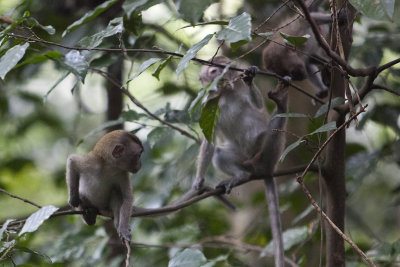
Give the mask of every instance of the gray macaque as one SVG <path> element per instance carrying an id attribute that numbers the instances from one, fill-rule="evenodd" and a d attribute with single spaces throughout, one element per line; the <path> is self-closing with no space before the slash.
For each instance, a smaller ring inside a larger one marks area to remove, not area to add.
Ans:
<path id="1" fill-rule="evenodd" d="M 277 191 L 273 176 L 275 167 L 284 148 L 285 138 L 284 133 L 275 130 L 285 130 L 286 118 L 280 117 L 270 118 L 265 106 L 264 99 L 260 91 L 253 85 L 252 80 L 257 71 L 256 67 L 249 67 L 242 77 L 230 69 L 219 82 L 218 91 L 205 96 L 208 100 L 219 96 L 219 102 L 220 113 L 215 130 L 214 145 L 204 139 L 201 145 L 198 161 L 196 177 L 193 185 L 194 189 L 201 190 L 207 168 L 212 161 L 215 167 L 232 177 L 231 179 L 222 182 L 216 187 L 222 187 L 228 194 L 233 187 L 253 179 L 263 179 L 266 186 L 266 191 L 275 250 L 275 264 L 279 267 L 284 266 L 283 246 L 281 224 Z M 275 90 L 269 93 L 269 97 L 278 105 L 275 114 L 287 112 L 288 100 L 288 88 L 285 84 L 280 82 Z M 204 87 L 222 73 L 223 69 L 215 66 L 203 66 L 200 73 L 200 81 Z M 213 63 L 228 65 L 231 61 L 225 57 L 215 57 Z"/>
<path id="2" fill-rule="evenodd" d="M 69 193 L 69 204 L 83 211 L 83 220 L 89 225 L 95 224 L 97 214 L 110 214 L 114 219 L 114 224 L 121 239 L 130 242 L 131 238 L 130 225 L 130 219 L 133 202 L 132 186 L 130 181 L 129 172 L 136 173 L 141 167 L 141 162 L 140 157 L 143 151 L 143 146 L 139 139 L 131 133 L 123 130 L 117 130 L 104 135 L 97 143 L 92 151 L 85 155 L 79 155 L 73 154 L 69 156 L 67 160 L 66 177 Z"/>
<path id="3" fill-rule="evenodd" d="M 269 44 L 263 49 L 263 67 L 283 77 L 288 80 L 300 81 L 308 79 L 319 89 L 317 96 L 322 98 L 326 96 L 329 88 L 324 84 L 321 73 L 316 64 L 323 65 L 327 62 L 322 51 L 319 46 L 314 34 L 307 20 L 297 14 L 298 18 L 292 17 L 285 21 L 282 25 L 286 25 L 273 35 Z M 332 22 L 332 18 L 331 14 L 320 12 L 310 12 L 311 16 L 320 28 L 322 33 L 326 37 L 328 28 L 327 25 Z M 304 44 L 295 47 L 288 43 L 280 34 L 280 32 L 288 35 L 299 36 L 310 35 L 309 39 Z M 338 20 L 340 24 L 346 22 L 346 13 L 343 11 L 339 13 Z M 310 11 L 317 9 L 314 4 Z"/>

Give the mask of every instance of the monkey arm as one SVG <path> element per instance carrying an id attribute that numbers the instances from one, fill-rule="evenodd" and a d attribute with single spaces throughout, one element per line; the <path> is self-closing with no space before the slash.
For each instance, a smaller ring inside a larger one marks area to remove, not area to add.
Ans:
<path id="1" fill-rule="evenodd" d="M 69 198 L 68 203 L 73 207 L 78 207 L 80 203 L 79 194 L 79 179 L 80 175 L 79 166 L 77 163 L 77 159 L 78 155 L 72 155 L 67 158 L 66 174 L 66 180 L 69 193 Z"/>
<path id="2" fill-rule="evenodd" d="M 204 139 L 200 147 L 200 149 L 198 161 L 197 165 L 196 176 L 192 187 L 198 190 L 201 188 L 204 182 L 204 179 L 207 169 L 211 162 L 213 156 L 214 150 L 214 146 L 210 143 L 204 138 Z"/>
<path id="3" fill-rule="evenodd" d="M 128 174 L 125 179 L 122 179 L 119 185 L 119 191 L 121 195 L 122 202 L 120 204 L 119 210 L 114 211 L 115 216 L 119 218 L 114 218 L 116 226 L 119 235 L 121 239 L 129 241 L 131 240 L 130 225 L 130 218 L 133 205 L 133 199 L 132 188 Z"/>

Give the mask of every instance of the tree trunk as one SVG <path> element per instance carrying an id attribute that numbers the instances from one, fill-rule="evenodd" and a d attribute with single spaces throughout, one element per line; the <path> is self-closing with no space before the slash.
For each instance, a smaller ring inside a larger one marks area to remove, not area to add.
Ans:
<path id="1" fill-rule="evenodd" d="M 326 200 L 327 206 L 327 214 L 338 227 L 344 232 L 345 220 L 346 187 L 345 180 L 345 157 L 346 135 L 345 129 L 340 130 L 326 147 L 326 160 L 323 169 L 324 179 L 326 187 L 327 196 Z M 344 241 L 327 222 L 326 225 L 326 267 L 338 267 L 345 266 L 345 256 Z M 354 14 L 354 9 L 348 4 L 347 12 L 348 18 L 348 22 L 338 28 L 341 39 L 345 58 L 347 59 L 352 45 L 352 29 Z M 346 81 L 341 72 L 337 68 L 333 68 L 332 72 L 330 89 L 332 92 L 332 98 L 339 97 L 345 98 L 345 85 Z M 339 114 L 335 111 L 331 110 L 328 117 L 328 122 L 335 121 L 338 127 L 345 122 L 345 114 Z M 336 50 L 339 55 L 339 50 L 335 47 L 342 44 L 337 43 L 337 32 L 332 26 L 331 35 L 331 48 Z M 338 1 L 338 11 L 340 9 L 342 1 Z"/>

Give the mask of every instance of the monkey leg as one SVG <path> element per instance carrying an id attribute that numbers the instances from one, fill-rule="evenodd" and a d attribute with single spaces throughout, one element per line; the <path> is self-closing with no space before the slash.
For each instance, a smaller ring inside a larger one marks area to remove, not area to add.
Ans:
<path id="1" fill-rule="evenodd" d="M 231 179 L 225 180 L 218 184 L 216 188 L 223 188 L 228 195 L 231 192 L 232 188 L 236 186 L 244 183 L 250 180 L 250 174 L 244 169 L 242 165 L 246 158 L 243 154 L 232 146 L 228 146 L 222 147 L 216 147 L 214 154 L 213 161 L 214 165 L 224 172 L 232 177 Z"/>
<path id="2" fill-rule="evenodd" d="M 96 217 L 98 213 L 99 212 L 97 208 L 92 205 L 89 200 L 85 197 L 81 197 L 81 201 L 80 208 L 83 212 L 82 217 L 86 224 L 90 225 L 94 225 L 96 222 Z"/>

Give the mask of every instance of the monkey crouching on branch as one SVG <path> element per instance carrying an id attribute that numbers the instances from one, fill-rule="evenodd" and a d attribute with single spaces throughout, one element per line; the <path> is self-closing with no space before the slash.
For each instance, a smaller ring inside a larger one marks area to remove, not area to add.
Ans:
<path id="1" fill-rule="evenodd" d="M 263 67 L 283 77 L 288 80 L 300 81 L 308 79 L 318 90 L 317 97 L 325 97 L 328 91 L 328 87 L 323 81 L 321 73 L 316 64 L 322 65 L 326 65 L 327 61 L 324 57 L 322 51 L 308 22 L 304 17 L 298 15 L 298 17 L 293 17 L 286 20 L 283 27 L 279 29 L 279 32 L 274 33 L 269 44 L 263 49 Z M 332 22 L 332 18 L 331 14 L 320 12 L 310 12 L 311 16 L 320 27 L 322 35 L 327 35 L 327 27 L 322 27 Z M 298 46 L 294 46 L 290 44 L 282 37 L 280 33 L 292 36 L 309 36 L 307 41 L 303 44 Z M 338 21 L 340 25 L 346 21 L 346 13 L 343 11 L 338 14 Z M 317 9 L 314 4 L 310 9 L 310 11 Z"/>
<path id="2" fill-rule="evenodd" d="M 196 177 L 193 185 L 194 189 L 201 190 L 207 168 L 211 161 L 214 165 L 233 178 L 221 182 L 217 187 L 223 187 L 228 194 L 234 186 L 244 183 L 253 179 L 263 179 L 265 183 L 270 218 L 275 250 L 275 266 L 284 267 L 283 243 L 277 191 L 273 176 L 273 172 L 284 147 L 285 137 L 282 132 L 276 131 L 285 129 L 286 118 L 280 117 L 269 118 L 261 92 L 253 85 L 252 80 L 257 70 L 254 66 L 245 71 L 244 77 L 239 76 L 236 72 L 229 70 L 219 82 L 217 91 L 206 95 L 206 101 L 219 97 L 218 102 L 220 113 L 214 134 L 215 146 L 204 139 L 200 148 Z M 275 91 L 269 93 L 269 97 L 278 105 L 275 113 L 287 113 L 288 97 L 288 88 L 284 83 L 279 83 Z M 223 69 L 219 67 L 209 66 L 203 66 L 200 73 L 200 81 L 204 87 L 222 73 Z M 215 57 L 213 63 L 228 65 L 231 61 L 225 57 Z"/>
<path id="3" fill-rule="evenodd" d="M 89 225 L 95 224 L 97 214 L 111 214 L 114 219 L 114 223 L 120 238 L 124 241 L 131 241 L 130 220 L 133 202 L 133 196 L 129 173 L 136 173 L 141 167 L 141 162 L 140 157 L 143 151 L 143 146 L 139 139 L 131 133 L 123 130 L 117 130 L 104 135 L 97 143 L 92 151 L 85 155 L 80 155 L 72 154 L 67 158 L 66 179 L 69 192 L 69 204 L 83 211 L 83 220 Z"/>

